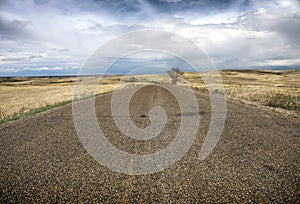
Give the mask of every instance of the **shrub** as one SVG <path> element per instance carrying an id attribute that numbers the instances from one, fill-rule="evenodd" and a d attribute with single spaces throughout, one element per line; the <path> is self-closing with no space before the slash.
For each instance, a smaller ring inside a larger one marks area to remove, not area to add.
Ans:
<path id="1" fill-rule="evenodd" d="M 281 93 L 274 93 L 274 94 L 266 96 L 266 100 L 264 104 L 265 105 L 275 107 L 277 107 L 290 110 L 295 110 L 300 111 L 300 96 L 298 95 L 287 94 Z"/>
<path id="2" fill-rule="evenodd" d="M 178 80 L 180 74 L 181 76 L 182 74 L 182 73 L 180 69 L 178 68 L 171 68 L 171 69 L 167 71 L 167 74 L 171 77 L 173 85 L 174 84 L 176 84 Z"/>

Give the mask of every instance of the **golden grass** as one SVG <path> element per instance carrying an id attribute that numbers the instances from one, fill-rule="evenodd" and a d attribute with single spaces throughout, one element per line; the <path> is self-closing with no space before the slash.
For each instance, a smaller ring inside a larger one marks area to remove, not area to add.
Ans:
<path id="1" fill-rule="evenodd" d="M 43 107 L 61 103 L 62 102 L 72 100 L 73 96 L 74 86 L 77 79 L 74 77 L 61 77 L 35 78 L 18 77 L 14 78 L 0 78 L 0 97 L 1 101 L 0 108 L 0 120 L 10 116 L 19 114 Z M 79 78 L 78 81 L 80 88 L 80 92 L 76 94 L 75 98 L 80 98 L 96 94 L 112 91 L 116 89 L 120 89 L 136 85 L 142 85 L 151 84 L 153 80 L 164 83 L 168 83 L 170 79 L 165 73 L 160 75 L 149 75 L 127 76 L 118 76 L 106 78 L 102 78 L 95 93 L 94 90 L 94 85 L 97 84 L 99 79 L 95 77 L 89 77 Z M 135 77 L 134 83 L 129 78 Z"/>
<path id="2" fill-rule="evenodd" d="M 227 98 L 242 101 L 246 103 L 257 104 L 257 105 L 273 107 L 289 110 L 288 114 L 295 116 L 299 116 L 300 106 L 300 70 L 276 71 L 243 70 L 224 70 L 219 72 L 221 75 Z M 201 77 L 211 74 L 211 71 L 199 74 L 195 73 L 184 73 L 183 78 L 196 90 L 203 92 L 207 92 L 206 87 Z"/>
<path id="3" fill-rule="evenodd" d="M 0 119 L 13 115 L 23 113 L 28 111 L 46 106 L 55 104 L 73 99 L 73 91 L 76 78 L 72 77 L 64 77 L 62 78 L 0 78 L 0 96 L 1 100 L 0 109 Z M 111 91 L 115 89 L 115 84 L 119 81 L 119 77 L 113 77 L 111 78 L 106 78 L 102 79 L 100 83 L 102 85 L 97 87 L 96 93 L 101 93 Z M 97 81 L 97 78 L 92 79 L 89 81 Z"/>
<path id="4" fill-rule="evenodd" d="M 226 92 L 226 96 L 231 99 L 242 101 L 246 103 L 257 104 L 263 106 L 267 106 L 278 107 L 283 110 L 289 110 L 288 114 L 295 116 L 299 116 L 300 98 L 300 70 L 284 71 L 259 71 L 253 70 L 249 71 L 241 70 L 228 70 L 220 72 Z M 50 77 L 48 78 L 0 78 L 0 119 L 13 115 L 26 112 L 35 109 L 55 104 L 73 99 L 73 90 L 76 79 L 75 77 Z M 154 82 L 163 83 L 171 83 L 170 77 L 165 74 L 159 75 L 142 75 L 134 76 L 135 80 L 131 82 L 132 76 L 123 77 L 117 76 L 115 77 L 105 78 L 100 81 L 100 86 L 97 87 L 96 93 L 101 93 L 138 84 L 150 84 Z M 206 92 L 207 90 L 202 78 L 204 76 L 213 76 L 213 72 L 205 72 L 200 74 L 196 73 L 185 73 L 181 76 L 185 81 L 178 82 L 178 85 L 186 86 L 186 83 L 199 92 Z M 85 86 L 84 90 L 89 90 L 90 93 L 84 92 L 82 97 L 93 93 L 93 90 L 88 88 L 98 82 L 98 78 L 89 77 L 87 81 L 83 80 Z"/>

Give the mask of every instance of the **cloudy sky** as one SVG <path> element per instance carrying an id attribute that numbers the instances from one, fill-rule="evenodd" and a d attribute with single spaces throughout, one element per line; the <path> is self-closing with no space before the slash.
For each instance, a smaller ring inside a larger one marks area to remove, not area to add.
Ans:
<path id="1" fill-rule="evenodd" d="M 254 68 L 258 69 L 277 68 L 300 68 L 300 1 L 296 0 L 197 0 L 88 0 L 0 0 L 0 76 L 27 75 L 53 75 L 76 74 L 91 54 L 105 43 L 123 34 L 134 31 L 151 29 L 172 32 L 190 40 L 207 53 L 218 69 L 232 68 L 247 69 Z M 131 56 L 130 59 L 123 59 L 115 66 L 114 73 L 122 73 L 122 69 L 132 67 L 143 59 L 139 66 L 145 66 L 153 64 L 153 60 L 157 60 L 165 67 L 177 65 L 167 63 L 167 57 L 156 53 L 143 53 Z M 164 43 L 163 39 L 157 36 L 157 42 Z M 176 61 L 178 66 L 183 66 L 180 61 Z"/>

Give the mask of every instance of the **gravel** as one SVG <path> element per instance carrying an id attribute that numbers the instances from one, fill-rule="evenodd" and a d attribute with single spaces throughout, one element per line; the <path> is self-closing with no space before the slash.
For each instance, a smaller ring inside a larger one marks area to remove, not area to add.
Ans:
<path id="1" fill-rule="evenodd" d="M 208 96 L 198 95 L 201 119 L 197 136 L 190 150 L 176 163 L 163 171 L 149 175 L 135 176 L 117 173 L 101 165 L 91 157 L 83 147 L 76 133 L 73 122 L 71 104 L 51 110 L 32 116 L 0 125 L 0 203 L 63 203 L 67 202 L 106 203 L 169 203 L 173 202 L 180 203 L 196 202 L 203 203 L 224 203 L 228 202 L 249 203 L 295 203 L 299 202 L 300 193 L 299 188 L 299 170 L 300 121 L 286 118 L 258 110 L 253 107 L 228 101 L 226 124 L 220 140 L 213 152 L 203 162 L 197 158 L 210 123 L 210 102 Z M 152 106 L 158 103 L 166 110 L 168 118 L 166 126 L 160 135 L 148 141 L 140 141 L 125 136 L 117 128 L 111 115 L 110 105 L 112 93 L 96 97 L 96 110 L 98 121 L 104 133 L 112 144 L 121 150 L 134 154 L 150 154 L 167 146 L 175 138 L 180 122 L 180 111 L 176 100 L 173 95 L 161 88 L 154 86 L 147 86 L 136 93 L 130 104 L 131 119 L 138 127 L 145 128 L 150 124 L 148 112 Z"/>

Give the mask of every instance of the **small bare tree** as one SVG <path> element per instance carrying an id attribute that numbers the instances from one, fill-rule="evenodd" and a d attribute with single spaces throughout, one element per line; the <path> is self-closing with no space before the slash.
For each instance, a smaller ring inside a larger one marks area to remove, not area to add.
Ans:
<path id="1" fill-rule="evenodd" d="M 173 85 L 174 84 L 176 84 L 178 80 L 179 76 L 179 74 L 180 76 L 182 72 L 181 71 L 179 68 L 171 68 L 171 69 L 167 71 L 167 74 L 171 77 Z"/>
<path id="2" fill-rule="evenodd" d="M 171 68 L 171 70 L 175 71 L 178 75 L 182 75 L 184 73 L 179 69 L 181 68 Z"/>

